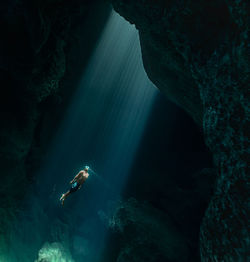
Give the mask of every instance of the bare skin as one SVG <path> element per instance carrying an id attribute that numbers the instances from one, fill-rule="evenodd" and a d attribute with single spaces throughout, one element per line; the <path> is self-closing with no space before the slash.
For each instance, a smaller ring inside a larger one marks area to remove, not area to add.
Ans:
<path id="1" fill-rule="evenodd" d="M 86 167 L 85 169 L 80 171 L 74 178 L 74 179 L 70 181 L 70 184 L 74 184 L 72 183 L 77 182 L 80 186 L 78 187 L 78 191 L 81 188 L 82 184 L 86 181 L 89 176 L 88 170 Z M 60 200 L 62 203 L 63 206 L 64 204 L 64 202 L 67 197 L 71 194 L 70 190 L 69 190 L 61 196 Z"/>

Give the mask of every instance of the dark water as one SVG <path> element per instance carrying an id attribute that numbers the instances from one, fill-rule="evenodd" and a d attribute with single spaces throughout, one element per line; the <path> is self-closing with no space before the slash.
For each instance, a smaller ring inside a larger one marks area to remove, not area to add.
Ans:
<path id="1" fill-rule="evenodd" d="M 144 172 L 150 168 L 161 170 L 168 164 L 168 159 L 160 157 L 166 153 L 164 148 L 168 147 L 170 152 L 189 147 L 189 143 L 185 144 L 185 139 L 182 144 L 177 134 L 173 135 L 180 112 L 162 98 L 159 92 L 149 80 L 143 68 L 137 30 L 113 11 L 86 69 L 83 73 L 81 82 L 75 94 L 58 131 L 51 144 L 42 167 L 35 176 L 36 180 L 33 192 L 28 193 L 24 209 L 13 229 L 12 248 L 11 256 L 4 258 L 6 262 L 31 261 L 46 259 L 46 261 L 75 262 L 85 261 L 89 262 L 102 261 L 102 251 L 106 248 L 108 236 L 107 222 L 103 217 L 102 211 L 109 202 L 118 200 L 124 195 L 136 195 L 133 183 L 133 178 L 135 171 L 139 178 L 140 172 Z M 68 190 L 69 182 L 84 165 L 89 165 L 98 175 L 91 174 L 81 190 L 71 195 L 65 202 L 65 207 L 61 206 L 59 199 L 62 193 Z M 169 161 L 173 161 L 184 157 L 171 154 Z M 199 142 L 195 150 L 200 151 Z M 177 146 L 173 139 L 178 139 Z M 153 152 L 158 151 L 158 158 Z"/>
<path id="2" fill-rule="evenodd" d="M 113 11 L 87 67 L 83 73 L 82 80 L 57 133 L 54 138 L 42 167 L 35 176 L 36 178 L 34 192 L 29 192 L 23 212 L 17 223 L 18 232 L 13 233 L 13 254 L 9 261 L 33 261 L 37 258 L 45 258 L 49 261 L 101 261 L 101 256 L 107 236 L 107 228 L 99 213 L 108 201 L 119 199 L 129 176 L 131 167 L 153 102 L 158 91 L 148 79 L 143 69 L 137 30 Z M 65 207 L 61 206 L 59 199 L 62 193 L 68 190 L 69 182 L 84 165 L 89 165 L 98 175 L 91 174 L 85 185 L 80 190 L 65 201 Z"/>

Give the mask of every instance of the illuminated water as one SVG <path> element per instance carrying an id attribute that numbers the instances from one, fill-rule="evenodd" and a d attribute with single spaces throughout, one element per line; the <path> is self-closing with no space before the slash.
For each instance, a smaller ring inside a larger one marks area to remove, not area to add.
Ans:
<path id="1" fill-rule="evenodd" d="M 12 262 L 17 261 L 30 262 L 32 258 L 36 257 L 43 258 L 51 262 L 58 261 L 78 262 L 83 261 L 90 262 L 101 261 L 102 251 L 106 244 L 107 234 L 106 227 L 98 214 L 109 201 L 119 199 L 126 184 L 143 131 L 156 94 L 156 89 L 148 79 L 143 68 L 137 29 L 113 11 L 86 69 L 83 73 L 81 82 L 62 123 L 51 145 L 42 169 L 38 173 L 33 197 L 29 196 L 25 212 L 20 216 L 19 227 L 15 231 L 15 242 L 19 245 L 12 244 L 14 252 L 8 260 Z M 65 202 L 65 207 L 60 206 L 59 196 L 68 189 L 70 181 L 85 164 L 94 169 L 99 176 L 91 176 L 81 190 L 71 195 Z"/>

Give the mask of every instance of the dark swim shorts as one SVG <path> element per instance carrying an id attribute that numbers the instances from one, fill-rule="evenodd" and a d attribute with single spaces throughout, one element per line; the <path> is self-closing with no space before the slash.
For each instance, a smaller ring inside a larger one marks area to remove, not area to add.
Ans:
<path id="1" fill-rule="evenodd" d="M 70 193 L 75 192 L 77 191 L 80 185 L 81 184 L 79 184 L 76 182 L 74 182 L 71 186 L 70 191 L 69 189 Z"/>

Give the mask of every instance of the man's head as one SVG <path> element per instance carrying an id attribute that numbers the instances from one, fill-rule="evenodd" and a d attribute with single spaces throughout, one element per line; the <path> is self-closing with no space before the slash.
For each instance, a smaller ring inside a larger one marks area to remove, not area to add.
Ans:
<path id="1" fill-rule="evenodd" d="M 89 168 L 89 166 L 85 166 L 84 169 L 85 172 L 88 172 Z"/>

